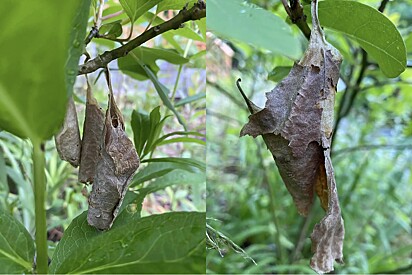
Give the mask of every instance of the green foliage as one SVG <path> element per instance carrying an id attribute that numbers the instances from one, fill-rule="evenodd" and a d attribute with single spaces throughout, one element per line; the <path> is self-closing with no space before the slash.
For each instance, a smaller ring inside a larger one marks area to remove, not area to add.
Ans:
<path id="1" fill-rule="evenodd" d="M 130 218 L 126 224 L 115 224 L 111 230 L 106 232 L 100 232 L 86 223 L 86 213 L 82 214 L 74 220 L 66 232 L 55 252 L 50 269 L 52 273 L 75 273 L 79 274 L 96 273 L 102 274 L 115 273 L 203 273 L 205 268 L 204 256 L 205 252 L 204 248 L 205 238 L 204 234 L 205 228 L 204 224 L 205 214 L 193 212 L 177 212 L 151 216 L 139 219 Z"/>
<path id="2" fill-rule="evenodd" d="M 388 77 L 397 77 L 406 69 L 406 53 L 405 44 L 399 32 L 396 27 L 387 17 L 377 10 L 367 5 L 354 1 L 323 1 L 319 3 L 319 18 L 321 25 L 340 32 L 359 43 L 361 47 L 365 49 L 378 63 L 384 74 Z M 306 9 L 306 13 L 311 14 L 309 5 Z"/>
<path id="3" fill-rule="evenodd" d="M 288 66 L 276 66 L 272 71 L 268 73 L 268 80 L 274 81 L 275 82 L 279 82 L 285 77 L 288 75 L 292 67 Z"/>
<path id="4" fill-rule="evenodd" d="M 172 50 L 160 49 L 156 48 L 138 47 L 131 52 L 148 67 L 156 75 L 160 69 L 156 63 L 156 61 L 160 59 L 165 60 L 170 63 L 179 65 L 187 63 L 189 60 L 183 57 L 179 54 Z M 118 60 L 119 68 L 126 74 L 136 79 L 141 80 L 145 80 L 151 78 L 146 71 L 141 65 L 137 63 L 135 58 L 131 55 L 126 55 L 128 56 L 123 57 Z"/>
<path id="5" fill-rule="evenodd" d="M 133 23 L 145 13 L 160 2 L 162 1 L 160 0 L 120 0 L 120 2 L 122 6 L 129 18 L 132 23 Z"/>
<path id="6" fill-rule="evenodd" d="M 99 34 L 109 39 L 115 39 L 120 36 L 122 35 L 123 31 L 121 23 L 121 20 L 118 20 L 116 21 L 102 25 L 99 30 Z"/>
<path id="7" fill-rule="evenodd" d="M 281 179 L 271 155 L 261 138 L 239 138 L 240 129 L 247 122 L 249 113 L 235 85 L 236 78 L 242 77 L 242 87 L 249 97 L 261 107 L 265 104 L 265 93 L 274 88 L 274 84 L 268 81 L 268 73 L 278 67 L 289 67 L 293 65 L 288 57 L 277 55 L 269 55 L 242 42 L 230 40 L 228 44 L 235 53 L 231 59 L 222 51 L 210 46 L 207 57 L 210 68 L 220 68 L 208 73 L 208 86 L 207 149 L 208 153 L 207 188 L 208 193 L 207 204 L 209 218 L 208 223 L 235 243 L 256 261 L 257 265 L 246 259 L 229 245 L 221 244 L 220 250 L 209 250 L 207 257 L 207 273 L 257 273 L 261 274 L 284 273 L 314 273 L 308 268 L 311 255 L 310 233 L 313 227 L 324 215 L 317 200 L 309 217 L 305 218 L 299 216 Z M 412 70 L 408 68 L 396 79 L 389 79 L 374 63 L 373 57 L 368 60 L 368 65 L 348 115 L 342 118 L 338 128 L 334 133 L 333 160 L 346 231 L 344 253 L 345 266 L 335 265 L 335 273 L 410 273 L 412 262 L 410 257 L 412 225 L 410 215 L 412 210 L 411 173 L 411 121 L 412 110 L 410 106 Z M 336 101 L 336 111 L 343 102 L 344 96 L 353 90 L 362 64 L 361 49 L 357 43 L 338 32 L 332 32 L 325 28 L 327 40 L 339 49 L 344 57 Z M 406 22 L 411 18 L 410 6 L 403 1 L 388 2 L 385 13 L 396 25 L 403 38 L 409 37 L 411 30 Z M 280 16 L 287 17 L 279 1 L 252 1 L 265 4 Z M 387 39 L 380 29 L 373 33 L 375 40 Z M 360 1 L 376 7 L 380 6 L 380 1 Z M 337 25 L 339 9 L 332 11 Z M 224 67 L 223 59 L 233 66 Z M 344 1 L 326 1 L 332 5 Z M 359 20 L 369 14 L 361 14 Z M 320 17 L 321 25 L 326 20 Z"/>
<path id="8" fill-rule="evenodd" d="M 159 13 L 166 10 L 178 10 L 182 9 L 186 4 L 188 8 L 192 7 L 197 1 L 198 0 L 164 0 L 160 2 L 157 7 L 157 13 Z"/>
<path id="9" fill-rule="evenodd" d="M 0 35 L 0 40 L 8 42 L 0 44 L 0 51 L 7 54 L 7 58 L 3 60 L 0 69 L 0 120 L 0 127 L 20 137 L 25 138 L 29 137 L 40 141 L 51 137 L 63 120 L 64 112 L 67 101 L 65 79 L 65 66 L 69 43 L 68 35 L 72 27 L 73 15 L 80 1 L 69 1 L 61 3 L 49 2 L 40 5 L 31 1 L 21 1 L 17 3 L 8 0 L 2 3 L 2 10 L 4 15 L 0 20 L 3 30 Z M 82 43 L 78 42 L 72 45 L 80 47 Z M 53 40 L 53 47 L 48 46 Z M 30 20 L 22 20 L 22 18 L 30 18 Z M 58 24 L 50 24 L 50 22 L 58 22 Z"/>
<path id="10" fill-rule="evenodd" d="M 76 10 L 77 12 L 72 20 L 72 27 L 70 34 L 69 56 L 65 67 L 66 69 L 66 85 L 67 93 L 69 97 L 72 95 L 73 90 L 73 86 L 75 82 L 77 75 L 78 65 L 80 56 L 83 54 L 84 49 L 83 42 L 86 35 L 86 31 L 88 20 L 89 12 L 91 4 L 91 0 L 86 0 L 82 1 L 79 1 L 79 4 Z"/>
<path id="11" fill-rule="evenodd" d="M 248 4 L 239 0 L 221 1 L 213 0 L 209 0 L 207 6 L 208 18 L 207 27 L 215 33 L 221 35 L 226 38 L 231 38 L 270 50 L 275 53 L 279 53 L 292 58 L 297 59 L 300 54 L 299 44 L 296 38 L 292 33 L 289 26 L 280 18 L 276 15 L 268 11 L 251 4 Z"/>
<path id="12" fill-rule="evenodd" d="M 1 273 L 12 274 L 18 274 L 32 271 L 34 255 L 34 243 L 30 235 L 21 223 L 15 220 L 15 218 L 5 212 L 4 209 L 0 208 L 0 255 Z"/>

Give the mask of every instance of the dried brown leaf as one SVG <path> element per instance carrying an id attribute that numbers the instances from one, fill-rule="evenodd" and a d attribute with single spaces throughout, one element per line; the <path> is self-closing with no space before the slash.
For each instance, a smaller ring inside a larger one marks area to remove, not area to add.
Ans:
<path id="1" fill-rule="evenodd" d="M 87 220 L 89 224 L 101 230 L 109 229 L 117 215 L 131 179 L 134 173 L 139 166 L 140 162 L 139 158 L 133 144 L 124 131 L 124 125 L 123 118 L 114 100 L 112 93 L 110 93 L 109 106 L 106 115 L 103 133 L 102 146 L 99 159 L 96 170 L 95 179 L 89 199 L 89 207 Z"/>
<path id="2" fill-rule="evenodd" d="M 312 205 L 315 191 L 320 198 L 322 207 L 327 211 L 326 216 L 315 227 L 311 236 L 314 255 L 311 261 L 311 267 L 318 273 L 332 272 L 334 261 L 342 262 L 342 253 L 344 230 L 330 155 L 330 148 L 333 126 L 334 102 L 341 60 L 341 56 L 335 48 L 325 41 L 323 32 L 318 21 L 317 12 L 317 1 L 312 0 L 312 18 L 313 26 L 309 46 L 299 63 L 295 64 L 287 77 L 276 87 L 270 92 L 266 94 L 267 101 L 264 109 L 249 108 L 252 113 L 247 124 L 242 128 L 241 135 L 262 136 L 273 156 L 281 176 L 297 207 L 299 213 L 306 216 Z"/>
<path id="3" fill-rule="evenodd" d="M 61 159 L 69 162 L 72 166 L 76 167 L 80 164 L 81 145 L 80 134 L 75 105 L 72 96 L 68 102 L 67 109 L 63 125 L 59 132 L 55 136 L 55 140 L 56 148 Z"/>
<path id="4" fill-rule="evenodd" d="M 104 114 L 103 110 L 99 105 L 97 101 L 93 96 L 89 83 L 87 81 L 87 96 L 85 116 L 83 131 L 82 147 L 81 156 L 80 166 L 78 176 L 78 181 L 85 183 L 92 183 L 95 175 L 96 167 L 98 161 L 101 141 L 102 133 L 104 125 Z"/>

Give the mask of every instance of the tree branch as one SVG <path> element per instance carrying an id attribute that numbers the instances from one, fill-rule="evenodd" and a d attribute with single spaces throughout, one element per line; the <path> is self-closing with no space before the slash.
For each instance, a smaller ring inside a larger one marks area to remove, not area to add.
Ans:
<path id="1" fill-rule="evenodd" d="M 292 22 L 293 23 L 297 25 L 307 39 L 309 40 L 310 38 L 311 31 L 306 21 L 306 15 L 304 14 L 303 7 L 300 2 L 300 0 L 290 0 L 290 6 L 288 5 L 287 0 L 282 0 L 282 3 L 288 15 Z"/>
<path id="2" fill-rule="evenodd" d="M 105 52 L 102 54 L 80 66 L 79 67 L 78 75 L 90 73 L 95 71 L 100 68 L 104 68 L 112 61 L 118 58 L 126 56 L 129 52 L 151 39 L 163 33 L 173 29 L 179 29 L 184 22 L 198 20 L 206 16 L 206 5 L 203 0 L 199 0 L 192 8 L 188 10 L 184 8 L 177 15 L 171 19 L 159 25 L 155 26 L 144 32 L 139 36 L 135 38 L 126 44 L 120 47 L 110 51 Z"/>

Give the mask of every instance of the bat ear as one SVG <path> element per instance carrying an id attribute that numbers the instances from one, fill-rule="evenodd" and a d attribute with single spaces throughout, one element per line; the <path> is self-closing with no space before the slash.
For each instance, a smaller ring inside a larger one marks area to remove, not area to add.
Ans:
<path id="1" fill-rule="evenodd" d="M 238 80 L 236 82 L 237 87 L 243 98 L 244 99 L 251 114 L 254 114 L 262 110 L 262 109 L 253 103 L 246 95 L 240 85 L 241 80 L 239 77 Z"/>

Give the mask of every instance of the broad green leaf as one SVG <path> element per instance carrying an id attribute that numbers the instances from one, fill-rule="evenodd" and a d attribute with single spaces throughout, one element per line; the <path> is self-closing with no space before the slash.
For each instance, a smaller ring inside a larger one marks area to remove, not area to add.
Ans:
<path id="1" fill-rule="evenodd" d="M 189 60 L 185 58 L 173 50 L 169 50 L 157 48 L 138 47 L 131 52 L 145 64 L 146 64 L 156 76 L 159 70 L 158 64 L 157 66 L 156 61 L 160 59 L 165 60 L 170 63 L 179 65 L 187 63 Z M 118 59 L 119 69 L 126 74 L 138 80 L 142 80 L 151 79 L 146 71 L 141 65 L 137 63 L 133 56 L 130 54 L 126 56 Z"/>
<path id="2" fill-rule="evenodd" d="M 298 39 L 293 35 L 289 26 L 280 18 L 271 12 L 241 0 L 228 0 L 224 1 L 214 0 L 207 0 L 207 28 L 217 34 L 230 39 L 234 39 L 251 44 L 255 46 L 267 49 L 275 53 L 278 53 L 294 59 L 298 59 L 301 53 Z"/>
<path id="3" fill-rule="evenodd" d="M 288 66 L 276 66 L 268 75 L 268 80 L 274 81 L 275 82 L 279 82 L 285 77 L 288 75 L 292 67 Z"/>
<path id="4" fill-rule="evenodd" d="M 121 20 L 117 20 L 119 21 L 116 21 L 102 25 L 99 30 L 99 34 L 110 39 L 114 39 L 122 35 L 123 29 L 122 30 Z"/>
<path id="5" fill-rule="evenodd" d="M 14 274 L 31 273 L 34 257 L 34 243 L 32 238 L 23 225 L 10 215 L 5 212 L 0 207 L 0 269 L 2 274 Z"/>
<path id="6" fill-rule="evenodd" d="M 136 150 L 139 156 L 142 156 L 142 153 L 150 133 L 150 120 L 149 115 L 143 113 L 139 111 L 133 110 L 132 114 L 131 123 L 132 128 L 134 136 L 134 142 Z"/>
<path id="7" fill-rule="evenodd" d="M 183 170 L 194 173 L 199 171 L 198 169 L 190 165 L 173 162 L 153 162 L 155 163 L 150 163 L 143 169 L 139 170 L 134 177 L 132 183 L 129 185 L 132 187 L 140 184 L 152 179 L 160 177 L 174 170 L 178 169 Z"/>
<path id="8" fill-rule="evenodd" d="M 158 5 L 157 9 L 157 13 L 168 10 L 180 10 L 184 8 L 187 4 L 187 8 L 189 9 L 198 1 L 196 0 L 162 0 Z"/>
<path id="9" fill-rule="evenodd" d="M 188 104 L 201 99 L 206 97 L 206 93 L 205 92 L 201 92 L 191 96 L 189 96 L 178 101 L 175 105 L 175 107 L 178 107 L 183 105 Z"/>
<path id="10" fill-rule="evenodd" d="M 187 273 L 204 273 L 205 269 L 205 213 L 199 212 L 176 212 L 150 216 L 139 219 L 130 219 L 128 223 L 115 224 L 109 231 L 100 232 L 88 225 L 86 219 L 87 213 L 85 212 L 74 220 L 66 231 L 54 254 L 50 268 L 51 273 L 70 274 L 107 274 L 132 273 L 136 274 L 143 273 L 172 273 L 176 274 Z"/>
<path id="11" fill-rule="evenodd" d="M 67 92 L 70 97 L 73 91 L 73 86 L 76 80 L 79 62 L 80 57 L 83 53 L 84 49 L 84 41 L 86 36 L 87 30 L 87 26 L 89 15 L 91 0 L 83 0 L 85 1 L 80 1 L 76 14 L 72 21 L 73 28 L 70 33 L 70 37 L 69 56 L 67 60 L 66 67 L 66 86 Z"/>
<path id="12" fill-rule="evenodd" d="M 396 77 L 406 69 L 406 52 L 405 45 L 401 36 L 395 25 L 383 14 L 377 10 L 367 5 L 354 1 L 323 1 L 319 3 L 319 19 L 322 26 L 341 32 L 359 43 L 362 48 L 373 58 L 378 62 L 379 66 L 384 74 L 389 77 Z M 305 7 L 306 14 L 310 14 L 310 7 Z"/>
<path id="13" fill-rule="evenodd" d="M 81 0 L 65 1 L 35 1 L 23 0 L 19 1 L 3 0 L 0 7 L 1 16 L 0 21 L 2 28 L 0 35 L 0 51 L 3 55 L 0 65 L 0 127 L 20 137 L 25 138 L 29 137 L 34 140 L 44 140 L 50 138 L 59 127 L 64 117 L 68 97 L 66 91 L 68 87 L 65 82 L 65 68 L 69 55 L 69 45 L 81 48 L 83 39 L 70 41 L 70 34 L 73 29 L 72 23 Z M 70 52 L 70 63 L 76 58 Z M 76 75 L 78 70 L 68 72 Z M 72 33 L 72 38 L 78 36 Z"/>
<path id="14" fill-rule="evenodd" d="M 153 193 L 157 191 L 165 189 L 167 187 L 177 185 L 200 184 L 204 184 L 206 179 L 204 173 L 200 172 L 194 173 L 183 170 L 177 169 L 179 170 L 174 170 L 162 176 L 157 178 L 146 187 L 138 189 L 138 193 L 132 192 L 127 201 L 123 203 L 122 208 L 123 209 L 132 202 L 138 206 L 138 209 L 140 209 L 144 199 L 148 194 Z"/>
<path id="15" fill-rule="evenodd" d="M 120 0 L 120 2 L 123 8 L 130 19 L 133 24 L 140 16 L 141 16 L 152 8 L 157 4 L 163 0 Z"/>
<path id="16" fill-rule="evenodd" d="M 170 157 L 166 158 L 155 158 L 147 159 L 141 162 L 147 162 L 151 163 L 156 162 L 172 162 L 181 164 L 188 165 L 195 167 L 203 171 L 206 171 L 206 164 L 203 162 L 189 158 L 183 158 Z"/>

